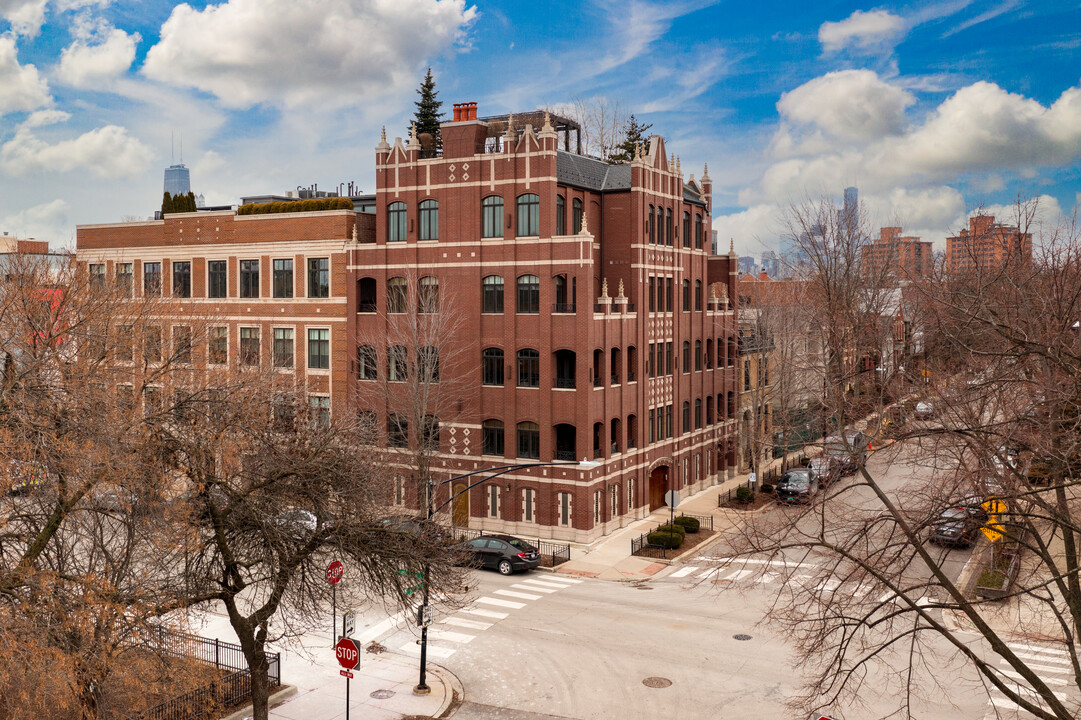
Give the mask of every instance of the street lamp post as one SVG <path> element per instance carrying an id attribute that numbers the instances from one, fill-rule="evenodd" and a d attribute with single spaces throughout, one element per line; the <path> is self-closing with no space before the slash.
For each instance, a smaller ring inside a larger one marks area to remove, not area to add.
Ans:
<path id="1" fill-rule="evenodd" d="M 426 482 L 426 517 L 429 522 L 433 519 L 434 515 L 448 505 L 455 499 L 478 485 L 501 475 L 521 469 L 537 467 L 558 466 L 571 466 L 581 470 L 588 470 L 598 467 L 601 463 L 584 459 L 580 462 L 570 461 L 557 461 L 513 464 L 480 469 L 449 478 L 433 485 L 430 475 Z M 453 494 L 437 507 L 433 507 L 433 488 L 485 473 L 491 473 L 469 484 L 458 492 Z M 426 682 L 427 623 L 422 621 L 420 648 L 421 646 L 419 677 L 418 685 L 413 689 L 416 695 L 425 695 L 431 691 Z M 430 571 L 430 562 L 426 560 L 423 575 L 422 602 L 420 615 L 422 618 L 429 603 L 429 587 L 428 578 Z"/>

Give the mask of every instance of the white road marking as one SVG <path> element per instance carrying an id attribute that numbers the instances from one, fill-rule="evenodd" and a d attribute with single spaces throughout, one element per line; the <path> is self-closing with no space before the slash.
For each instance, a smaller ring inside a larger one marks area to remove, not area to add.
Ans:
<path id="1" fill-rule="evenodd" d="M 518 592 L 509 590 L 500 589 L 493 592 L 494 595 L 499 595 L 529 600 L 535 600 L 539 599 L 543 596 L 529 593 Z"/>
<path id="2" fill-rule="evenodd" d="M 735 571 L 730 575 L 721 579 L 729 581 L 736 581 L 746 577 L 752 576 L 757 571 L 750 569 L 741 569 Z"/>
<path id="3" fill-rule="evenodd" d="M 1026 663 L 1027 667 L 1033 670 L 1062 673 L 1067 673 L 1071 670 L 1067 667 L 1060 667 L 1030 663 Z M 1000 660 L 1000 665 L 1009 667 L 1009 664 L 1005 659 Z M 1048 658 L 1035 658 L 1042 661 L 1051 660 Z"/>
<path id="4" fill-rule="evenodd" d="M 740 562 L 746 564 L 766 565 L 790 567 L 808 567 L 813 568 L 818 566 L 813 563 L 807 563 L 791 561 L 784 559 L 733 558 L 721 557 L 701 557 L 700 560 L 707 561 L 716 561 L 725 564 Z"/>
<path id="5" fill-rule="evenodd" d="M 549 587 L 543 587 L 520 583 L 511 585 L 512 588 L 516 588 L 522 590 L 528 590 L 534 592 L 539 592 L 549 594 L 559 591 L 557 589 Z"/>
<path id="6" fill-rule="evenodd" d="M 444 648 L 427 643 L 427 655 L 444 659 L 448 658 L 456 652 L 456 648 Z M 419 656 L 421 648 L 415 641 L 403 644 L 400 649 L 407 654 Z"/>
<path id="7" fill-rule="evenodd" d="M 709 577 L 719 572 L 725 568 L 716 567 L 718 568 L 712 568 L 705 571 L 697 576 L 698 579 L 704 579 Z"/>
<path id="8" fill-rule="evenodd" d="M 1027 683 L 1027 681 L 1018 673 L 1008 670 L 999 669 L 998 671 L 1000 674 L 1015 680 L 1020 683 Z M 1065 685 L 1068 683 L 1065 679 L 1049 677 L 1046 677 L 1041 679 L 1047 684 L 1060 685 Z"/>
<path id="9" fill-rule="evenodd" d="M 556 590 L 565 588 L 569 586 L 561 583 L 554 583 L 546 581 L 529 579 L 522 581 L 522 584 L 527 584 L 532 586 L 556 589 Z"/>
<path id="10" fill-rule="evenodd" d="M 415 611 L 411 609 L 407 609 L 395 614 L 372 626 L 363 630 L 352 638 L 362 644 L 367 643 L 381 636 L 393 628 L 403 619 L 407 616 L 413 615 Z"/>
<path id="11" fill-rule="evenodd" d="M 1065 658 L 1069 656 L 1065 649 L 1057 649 L 1025 644 L 1018 644 L 1010 643 L 1009 647 L 1019 655 L 1023 652 L 1032 653 L 1036 653 Z"/>
<path id="12" fill-rule="evenodd" d="M 695 566 L 686 566 L 672 573 L 669 577 L 675 578 L 679 578 L 684 577 L 694 572 L 699 567 Z"/>
<path id="13" fill-rule="evenodd" d="M 451 631 L 435 630 L 429 630 L 428 636 L 437 640 L 454 642 L 464 644 L 470 642 L 476 636 Z"/>
<path id="14" fill-rule="evenodd" d="M 484 597 L 480 597 L 474 602 L 514 609 L 520 609 L 525 607 L 525 603 L 516 602 L 494 598 Z"/>
<path id="15" fill-rule="evenodd" d="M 486 629 L 492 626 L 492 623 L 488 623 L 450 616 L 442 619 L 440 622 L 444 624 L 480 630 Z"/>
<path id="16" fill-rule="evenodd" d="M 551 580 L 560 582 L 568 584 L 578 584 L 583 582 L 583 580 L 575 578 L 571 578 L 566 576 L 553 574 L 550 577 Z"/>
<path id="17" fill-rule="evenodd" d="M 499 620 L 507 618 L 509 615 L 508 613 L 493 611 L 481 608 L 472 607 L 462 608 L 457 612 L 466 613 L 483 617 L 491 618 Z"/>

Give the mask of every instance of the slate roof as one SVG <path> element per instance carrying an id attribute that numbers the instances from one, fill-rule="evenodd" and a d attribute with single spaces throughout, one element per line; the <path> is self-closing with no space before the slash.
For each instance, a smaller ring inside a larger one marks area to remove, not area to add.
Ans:
<path id="1" fill-rule="evenodd" d="M 557 182 L 599 192 L 629 190 L 631 186 L 631 169 L 629 164 L 610 164 L 605 161 L 560 150 L 557 154 Z"/>

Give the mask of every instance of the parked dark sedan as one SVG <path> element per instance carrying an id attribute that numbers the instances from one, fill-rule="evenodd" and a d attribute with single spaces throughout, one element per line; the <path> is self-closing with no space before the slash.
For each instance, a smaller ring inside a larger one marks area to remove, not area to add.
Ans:
<path id="1" fill-rule="evenodd" d="M 814 471 L 809 468 L 794 468 L 784 474 L 774 489 L 779 502 L 786 503 L 795 503 L 810 502 L 818 490 L 819 483 L 818 478 Z"/>
<path id="2" fill-rule="evenodd" d="M 930 541 L 941 545 L 958 546 L 969 546 L 974 542 L 980 529 L 987 522 L 987 513 L 977 505 L 964 505 L 944 509 L 935 521 L 931 529 Z"/>
<path id="3" fill-rule="evenodd" d="M 541 561 L 538 549 L 525 541 L 508 535 L 484 535 L 460 544 L 457 548 L 472 555 L 472 566 L 497 570 L 504 575 L 509 575 L 517 571 L 524 571 L 538 567 Z"/>

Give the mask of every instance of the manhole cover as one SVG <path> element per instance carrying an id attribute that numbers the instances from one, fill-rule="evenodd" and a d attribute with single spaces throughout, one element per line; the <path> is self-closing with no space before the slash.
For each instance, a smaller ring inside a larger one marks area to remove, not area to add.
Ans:
<path id="1" fill-rule="evenodd" d="M 647 677 L 641 682 L 646 686 L 652 688 L 665 688 L 672 685 L 672 681 L 666 678 L 660 677 Z"/>
<path id="2" fill-rule="evenodd" d="M 748 641 L 752 639 L 752 636 L 747 634 L 737 634 L 732 637 L 738 641 Z"/>
<path id="3" fill-rule="evenodd" d="M 370 693 L 370 697 L 377 699 L 388 699 L 394 696 L 395 692 L 391 690 L 381 689 Z"/>

